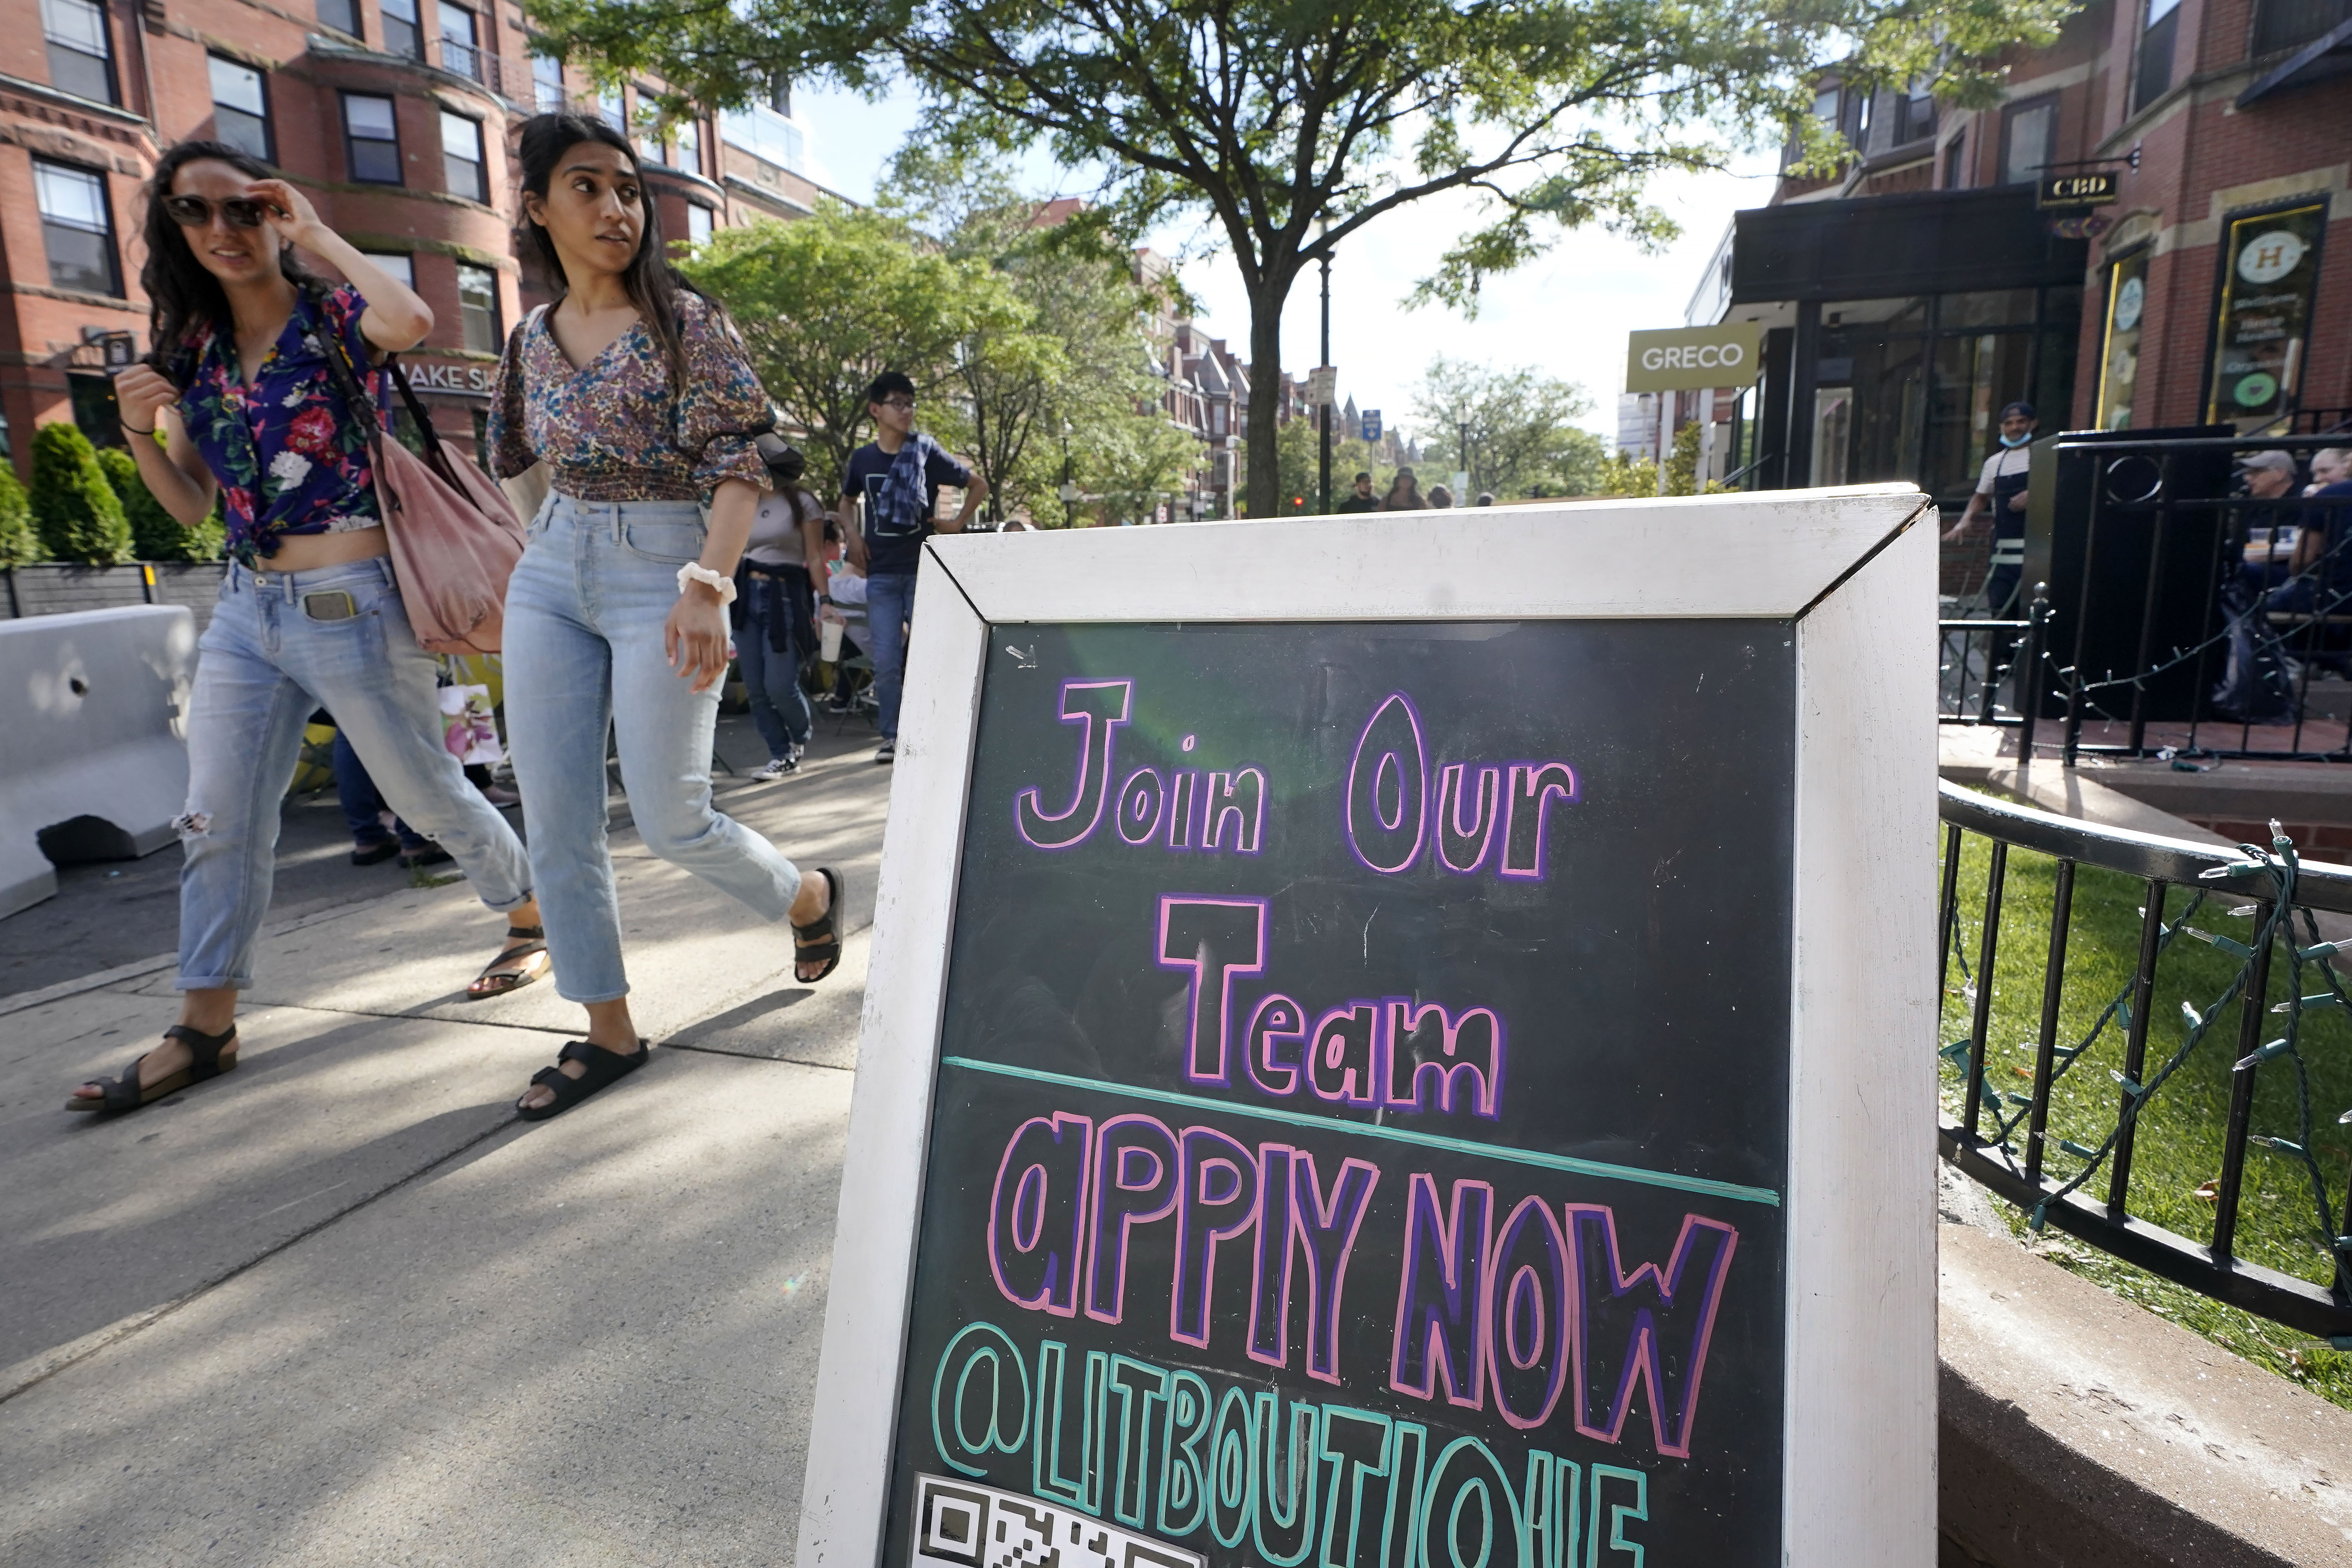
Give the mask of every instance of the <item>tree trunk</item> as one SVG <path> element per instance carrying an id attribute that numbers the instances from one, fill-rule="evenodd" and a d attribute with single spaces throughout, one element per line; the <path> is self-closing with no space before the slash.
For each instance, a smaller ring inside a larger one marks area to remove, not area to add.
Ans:
<path id="1" fill-rule="evenodd" d="M 1281 367 L 1281 317 L 1291 280 L 1289 274 L 1268 272 L 1251 296 L 1249 396 L 1245 452 L 1247 514 L 1253 521 L 1281 516 L 1277 439 Z"/>

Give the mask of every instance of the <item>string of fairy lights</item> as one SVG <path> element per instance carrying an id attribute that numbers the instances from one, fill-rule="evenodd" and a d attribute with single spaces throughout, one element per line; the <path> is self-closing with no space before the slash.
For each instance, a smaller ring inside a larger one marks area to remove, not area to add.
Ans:
<path id="1" fill-rule="evenodd" d="M 2047 1187 L 2026 1218 L 2029 1231 L 2041 1232 L 2053 1204 L 2063 1202 L 2107 1164 L 2119 1143 L 2169 1080 L 2195 1058 L 2220 1018 L 2245 996 L 2263 951 L 2284 948 L 2293 983 L 2287 998 L 2268 1010 L 2284 1017 L 2284 1031 L 2232 1064 L 2237 1074 L 2284 1062 L 2296 1074 L 2296 1125 L 2293 1138 L 2250 1131 L 2246 1142 L 2293 1164 L 2305 1175 L 2318 1223 L 2311 1239 L 2352 1271 L 2352 1235 L 2339 1234 L 2326 1179 L 2313 1148 L 2314 1099 L 2308 1065 L 2304 1057 L 2303 1023 L 2305 1013 L 2352 1007 L 2342 980 L 2328 961 L 2340 950 L 2337 942 L 2323 942 L 2311 912 L 2294 904 L 2299 862 L 2294 847 L 2277 821 L 2270 822 L 2271 846 L 2241 844 L 2238 858 L 2200 873 L 2208 881 L 2258 875 L 2270 884 L 2266 899 L 2229 909 L 2230 918 L 2259 917 L 2250 943 L 2190 924 L 2211 896 L 2211 889 L 2197 888 L 2179 915 L 2160 926 L 2150 973 L 2175 942 L 2186 936 L 2239 961 L 2235 972 L 2218 995 L 2201 1010 L 2185 999 L 2180 1005 L 2185 1036 L 2161 1065 L 2137 1082 L 2117 1068 L 2107 1070 L 2120 1092 L 2115 1125 L 2095 1147 L 2064 1138 L 2052 1141 L 2057 1150 L 2080 1163 L 2074 1175 Z M 1973 1066 L 1979 1078 L 1980 1105 L 1993 1130 L 1982 1142 L 2019 1172 L 2014 1139 L 2035 1105 L 2033 1096 L 2002 1092 L 1989 1071 L 1990 1039 L 1980 1043 L 1970 1034 L 1938 1048 L 1939 1057 L 1965 1073 Z M 2136 972 L 2103 1009 L 2079 1043 L 2054 1048 L 2045 1095 L 2053 1100 L 2059 1086 L 2114 1023 L 2127 1033 L 2132 1026 L 2131 998 L 2140 981 Z M 1961 909 L 1956 897 L 1944 931 L 1948 955 L 1958 958 L 1962 997 L 1973 1006 L 1980 979 L 1969 972 Z M 2315 968 L 2325 989 L 2306 993 L 2306 971 Z M 2293 918 L 2300 912 L 2308 942 L 2296 943 Z M 2336 1119 L 2352 1124 L 2352 1109 Z M 2339 945 L 2352 953 L 2352 939 Z"/>

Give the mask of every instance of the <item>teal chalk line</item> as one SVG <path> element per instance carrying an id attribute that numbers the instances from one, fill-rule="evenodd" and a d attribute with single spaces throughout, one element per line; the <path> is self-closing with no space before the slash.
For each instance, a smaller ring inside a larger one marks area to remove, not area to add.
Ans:
<path id="1" fill-rule="evenodd" d="M 1194 1108 L 1210 1112 L 1250 1118 L 1326 1131 L 1349 1133 L 1577 1174 L 1673 1189 L 1780 1207 L 1781 1195 L 1772 1189 L 1686 1176 L 1614 1163 L 1486 1144 L 1414 1130 L 1320 1117 L 1182 1093 L 1080 1078 L 1045 1069 L 1018 1067 L 953 1056 L 942 1058 L 943 1066 L 1071 1088 L 1088 1092 Z"/>

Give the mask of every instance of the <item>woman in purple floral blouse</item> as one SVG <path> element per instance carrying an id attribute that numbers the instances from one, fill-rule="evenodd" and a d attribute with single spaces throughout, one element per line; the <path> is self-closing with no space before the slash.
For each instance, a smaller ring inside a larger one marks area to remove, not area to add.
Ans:
<path id="1" fill-rule="evenodd" d="M 725 313 L 673 271 L 629 143 L 603 120 L 562 112 L 533 117 L 520 131 L 523 243 L 558 299 L 519 324 L 507 344 L 493 393 L 488 434 L 501 479 L 546 463 L 551 483 L 509 586 L 503 637 L 509 738 L 560 993 L 587 1008 L 586 1038 L 567 1044 L 517 1102 L 526 1119 L 552 1117 L 645 1062 L 648 1052 L 628 1013 L 614 879 L 606 846 L 606 734 L 613 733 L 633 818 L 648 848 L 727 891 L 765 920 L 793 922 L 796 975 L 808 984 L 839 963 L 840 875 L 827 867 L 804 875 L 763 837 L 711 807 L 709 773 L 719 685 L 729 662 L 727 602 L 768 473 L 753 439 L 773 424 L 768 400 Z"/>
<path id="2" fill-rule="evenodd" d="M 191 782 L 184 816 L 178 1023 L 117 1079 L 80 1085 L 68 1109 L 111 1113 L 136 1109 L 236 1065 L 236 994 L 251 983 L 253 943 L 268 906 L 280 802 L 296 770 L 306 716 L 326 706 L 394 812 L 456 858 L 486 904 L 509 915 L 509 941 L 469 994 L 493 995 L 534 980 L 546 965 L 527 859 L 515 832 L 470 784 L 446 746 L 436 690 L 438 661 L 417 645 L 392 575 L 363 433 L 333 388 L 328 355 L 345 355 L 364 373 L 372 351 L 408 348 L 433 328 L 425 303 L 322 223 L 306 197 L 267 166 L 222 142 L 185 142 L 164 153 L 147 189 L 142 287 L 152 301 L 152 354 L 115 381 L 122 424 L 145 485 L 177 521 L 195 527 L 223 500 L 232 561 L 203 639 L 186 725 Z M 334 289 L 304 268 L 296 247 L 331 264 L 350 281 Z"/>

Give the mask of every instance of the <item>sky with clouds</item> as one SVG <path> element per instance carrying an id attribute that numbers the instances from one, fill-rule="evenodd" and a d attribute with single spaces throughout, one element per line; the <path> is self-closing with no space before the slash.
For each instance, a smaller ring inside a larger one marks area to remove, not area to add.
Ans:
<path id="1" fill-rule="evenodd" d="M 1473 196 L 1433 197 L 1377 220 L 1339 251 L 1332 269 L 1332 340 L 1342 399 L 1382 410 L 1389 426 L 1412 429 L 1412 391 L 1434 357 L 1442 356 L 1509 368 L 1527 366 L 1583 385 L 1594 399 L 1587 426 L 1612 437 L 1628 330 L 1680 325 L 1701 272 L 1737 208 L 1762 205 L 1771 191 L 1770 159 L 1743 159 L 1733 173 L 1660 178 L 1649 196 L 1682 226 L 1681 238 L 1654 256 L 1598 228 L 1567 234 L 1545 258 L 1514 274 L 1486 280 L 1475 321 L 1438 305 L 1408 310 L 1402 302 L 1455 237 L 1480 220 Z M 920 107 L 911 93 L 896 93 L 873 102 L 839 90 L 804 89 L 795 95 L 797 116 L 807 125 L 811 175 L 853 201 L 869 201 L 887 160 L 919 120 Z M 1206 249 L 1191 228 L 1172 229 L 1154 239 L 1166 253 L 1194 252 L 1181 272 L 1210 334 L 1225 338 L 1245 355 L 1248 321 L 1245 295 L 1228 257 Z M 1300 374 L 1318 361 L 1318 282 L 1311 271 L 1293 290 L 1284 318 L 1284 364 Z M 1055 170 L 1039 159 L 1026 173 L 1040 190 L 1055 184 Z"/>

